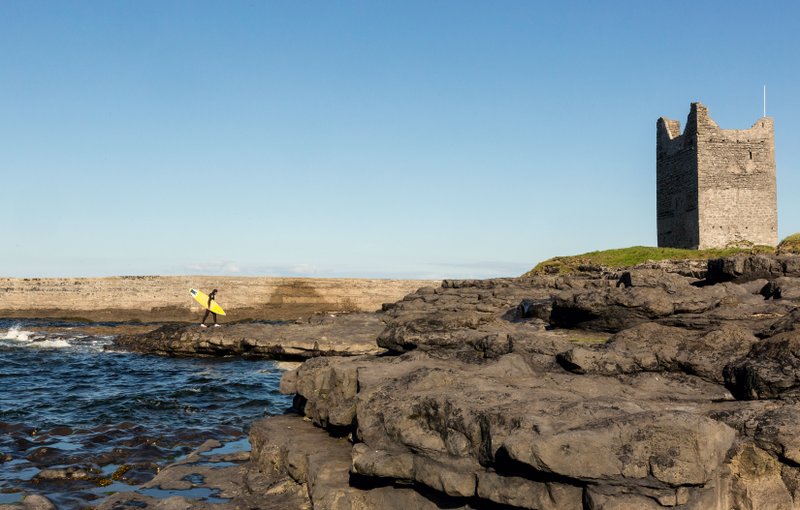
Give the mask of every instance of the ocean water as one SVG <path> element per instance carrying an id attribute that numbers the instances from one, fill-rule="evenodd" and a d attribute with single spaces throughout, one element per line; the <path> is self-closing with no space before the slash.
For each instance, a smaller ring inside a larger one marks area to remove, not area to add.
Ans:
<path id="1" fill-rule="evenodd" d="M 281 373 L 275 362 L 232 359 L 167 358 L 113 351 L 113 336 L 135 326 L 109 323 L 90 327 L 78 323 L 0 319 L 0 504 L 18 501 L 28 493 L 46 496 L 60 508 L 87 508 L 113 491 L 130 490 L 153 477 L 159 469 L 193 450 L 208 439 L 217 439 L 234 448 L 249 449 L 246 437 L 249 424 L 259 417 L 284 413 L 292 399 L 277 392 Z"/>

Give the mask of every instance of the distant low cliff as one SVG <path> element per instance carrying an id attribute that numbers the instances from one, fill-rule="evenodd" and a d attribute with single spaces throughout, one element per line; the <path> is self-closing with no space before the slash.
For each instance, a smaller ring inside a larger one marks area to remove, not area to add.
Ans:
<path id="1" fill-rule="evenodd" d="M 238 277 L 178 276 L 172 277 L 150 276 L 99 278 L 0 278 L 0 318 L 64 318 L 100 321 L 192 321 L 201 319 L 203 310 L 190 296 L 189 289 L 196 288 L 208 293 L 214 288 L 218 289 L 218 300 L 229 314 L 221 320 L 230 321 L 249 319 L 292 319 L 320 311 L 373 311 L 379 309 L 383 303 L 394 302 L 419 288 L 434 283 L 427 280 L 335 279 L 307 278 Z"/>

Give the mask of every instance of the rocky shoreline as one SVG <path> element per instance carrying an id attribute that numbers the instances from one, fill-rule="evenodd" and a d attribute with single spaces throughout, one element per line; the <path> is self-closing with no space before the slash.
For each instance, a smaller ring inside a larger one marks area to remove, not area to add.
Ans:
<path id="1" fill-rule="evenodd" d="M 170 355 L 245 355 L 309 360 L 283 375 L 281 391 L 294 396 L 294 414 L 258 420 L 250 429 L 251 452 L 246 462 L 197 477 L 182 474 L 183 486 L 198 489 L 226 480 L 226 489 L 213 491 L 219 501 L 205 503 L 188 493 L 161 500 L 123 492 L 107 500 L 100 509 L 125 508 L 128 501 L 140 508 L 277 508 L 372 509 L 498 508 L 610 510 L 615 509 L 791 509 L 800 507 L 800 311 L 800 256 L 744 255 L 710 262 L 703 275 L 677 267 L 585 272 L 580 275 L 473 281 L 446 281 L 439 287 L 425 286 L 375 313 L 323 317 L 297 324 L 232 326 L 201 331 L 197 326 L 167 328 L 119 339 L 119 347 Z"/>
<path id="2" fill-rule="evenodd" d="M 294 321 L 277 323 L 240 323 L 217 327 L 203 328 L 196 324 L 189 325 L 169 324 L 143 334 L 122 335 L 116 339 L 113 347 L 135 352 L 172 356 L 236 356 L 297 361 L 319 356 L 380 354 L 387 351 L 375 344 L 375 337 L 383 330 L 383 324 L 378 314 L 354 313 L 340 315 L 325 313 Z"/>

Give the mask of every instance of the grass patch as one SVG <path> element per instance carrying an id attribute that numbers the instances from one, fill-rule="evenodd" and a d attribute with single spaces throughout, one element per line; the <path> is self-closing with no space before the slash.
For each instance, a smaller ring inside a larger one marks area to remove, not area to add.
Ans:
<path id="1" fill-rule="evenodd" d="M 665 260 L 700 260 L 724 257 L 742 253 L 775 253 L 776 249 L 765 246 L 756 246 L 745 248 L 732 248 L 699 250 L 636 246 L 627 248 L 596 251 L 573 256 L 561 256 L 552 258 L 540 263 L 523 276 L 567 274 L 580 272 L 582 267 L 589 266 L 611 268 L 625 268 L 648 262 L 655 262 Z M 800 233 L 788 238 L 796 237 L 797 253 L 800 253 Z"/>
<path id="2" fill-rule="evenodd" d="M 783 254 L 796 254 L 800 253 L 800 232 L 786 237 L 777 247 L 777 252 Z"/>

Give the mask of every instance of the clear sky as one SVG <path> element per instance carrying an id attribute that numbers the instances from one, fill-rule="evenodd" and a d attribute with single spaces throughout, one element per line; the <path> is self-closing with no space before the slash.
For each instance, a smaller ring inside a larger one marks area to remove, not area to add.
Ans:
<path id="1" fill-rule="evenodd" d="M 775 117 L 780 238 L 800 230 L 800 168 L 800 4 L 795 2 L 679 1 L 664 2 L 410 1 L 238 1 L 0 1 L 0 210 L 4 218 L 0 275 L 21 277 L 156 274 L 278 275 L 365 277 L 485 277 L 518 275 L 546 257 L 634 245 L 655 245 L 655 122 L 662 115 L 685 122 L 691 101 L 702 101 L 722 128 L 747 129 L 762 115 L 762 86 L 767 85 L 767 114 Z"/>

